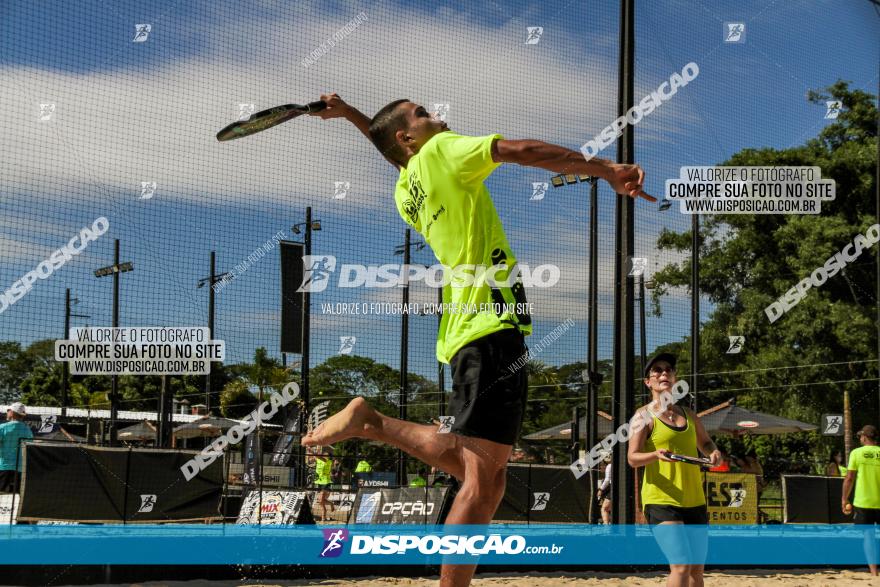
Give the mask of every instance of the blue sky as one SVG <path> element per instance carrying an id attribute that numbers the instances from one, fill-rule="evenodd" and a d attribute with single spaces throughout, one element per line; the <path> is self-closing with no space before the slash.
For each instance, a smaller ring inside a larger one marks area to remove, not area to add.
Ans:
<path id="1" fill-rule="evenodd" d="M 510 138 L 538 138 L 577 149 L 616 117 L 617 2 L 540 2 L 408 3 L 384 2 L 76 2 L 48 8 L 19 0 L 0 5 L 0 79 L 3 164 L 0 176 L 0 290 L 5 289 L 99 215 L 110 219 L 111 231 L 0 315 L 0 338 L 29 342 L 62 334 L 64 288 L 72 288 L 90 325 L 110 325 L 111 283 L 90 273 L 111 260 L 114 237 L 137 269 L 122 278 L 123 325 L 203 325 L 207 317 L 207 291 L 194 286 L 207 272 L 209 251 L 217 250 L 219 270 L 228 270 L 277 233 L 301 221 L 309 204 L 325 227 L 315 238 L 315 252 L 336 255 L 340 263 L 391 263 L 405 228 L 391 201 L 394 173 L 355 129 L 340 121 L 301 120 L 244 140 L 219 144 L 213 134 L 238 115 L 238 103 L 253 103 L 257 108 L 316 99 L 322 91 L 334 90 L 368 114 L 400 96 L 424 103 L 450 103 L 449 126 L 465 135 L 499 132 Z M 876 94 L 880 18 L 868 1 L 643 1 L 637 1 L 636 100 L 693 60 L 701 75 L 636 127 L 636 157 L 648 174 L 647 190 L 656 195 L 682 165 L 712 165 L 747 147 L 788 147 L 801 144 L 827 124 L 824 108 L 806 102 L 806 93 L 843 79 Z M 587 192 L 585 185 L 550 191 L 542 201 L 530 201 L 532 182 L 549 180 L 541 170 L 503 166 L 487 181 L 512 244 L 522 262 L 560 264 L 564 277 L 556 289 L 526 292 L 535 304 L 538 338 L 571 317 L 577 324 L 538 358 L 554 365 L 583 359 L 586 354 Z M 278 350 L 279 258 L 274 250 L 218 294 L 217 332 L 233 361 L 248 358 L 257 346 Z M 338 352 L 339 336 L 358 336 L 355 352 L 397 366 L 399 318 L 345 320 L 320 315 L 320 302 L 397 300 L 399 291 L 333 290 L 313 297 L 314 364 Z M 600 197 L 601 357 L 611 353 L 613 196 L 604 185 Z M 674 210 L 662 214 L 643 201 L 637 203 L 637 251 L 657 268 L 678 258 L 655 250 L 654 241 L 662 226 L 684 230 L 690 221 Z M 648 318 L 648 347 L 679 339 L 688 333 L 687 293 L 680 290 L 665 301 L 663 318 Z M 412 318 L 410 365 L 418 372 L 433 377 L 434 318 Z M 360 12 L 367 18 L 311 66 L 301 61 Z M 723 43 L 725 21 L 746 23 L 745 43 Z M 333 181 L 349 181 L 352 189 L 344 200 L 333 199 Z M 147 42 L 133 44 L 136 23 L 153 25 Z M 139 199 L 141 181 L 157 182 L 154 198 Z M 525 44 L 528 26 L 544 27 L 538 44 Z M 413 287 L 412 299 L 433 302 L 434 292 Z M 42 102 L 57 105 L 51 120 L 38 119 Z M 414 254 L 414 261 L 433 262 L 427 250 Z M 600 156 L 614 158 L 614 146 Z"/>

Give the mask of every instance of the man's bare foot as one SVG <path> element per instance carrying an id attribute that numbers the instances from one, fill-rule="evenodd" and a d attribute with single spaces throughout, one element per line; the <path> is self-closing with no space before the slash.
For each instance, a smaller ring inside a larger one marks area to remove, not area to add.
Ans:
<path id="1" fill-rule="evenodd" d="M 354 437 L 364 437 L 368 429 L 378 427 L 381 423 L 380 416 L 367 403 L 363 398 L 355 398 L 342 410 L 325 421 L 314 430 L 302 438 L 301 445 L 306 446 L 313 446 L 328 445 Z"/>

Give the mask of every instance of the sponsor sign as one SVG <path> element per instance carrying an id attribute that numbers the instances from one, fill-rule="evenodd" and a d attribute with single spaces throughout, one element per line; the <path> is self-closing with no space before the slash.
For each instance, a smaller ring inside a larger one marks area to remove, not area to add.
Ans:
<path id="1" fill-rule="evenodd" d="M 17 524 L 18 494 L 0 494 L 0 525 Z"/>
<path id="2" fill-rule="evenodd" d="M 390 487 L 397 484 L 395 472 L 375 472 L 363 473 L 358 473 L 358 485 L 361 487 Z"/>
<path id="3" fill-rule="evenodd" d="M 333 503 L 338 511 L 349 511 L 352 509 L 356 495 L 356 493 L 350 492 L 342 492 L 332 491 L 329 496 L 329 502 Z"/>
<path id="4" fill-rule="evenodd" d="M 377 508 L 381 500 L 381 491 L 373 491 L 371 492 L 361 492 L 359 495 L 357 512 L 355 516 L 355 524 L 369 524 L 372 520 L 376 513 Z"/>
<path id="5" fill-rule="evenodd" d="M 725 473 L 706 472 L 704 486 L 710 524 L 735 525 L 750 525 L 757 524 L 758 508 L 758 498 L 756 476 L 749 474 Z"/>
<path id="6" fill-rule="evenodd" d="M 264 486 L 273 486 L 290 487 L 292 484 L 292 479 L 293 469 L 289 467 L 271 466 L 262 466 L 262 482 Z M 228 478 L 229 485 L 244 485 L 243 479 L 244 467 L 242 463 L 232 463 L 229 465 Z M 256 484 L 260 483 L 257 480 Z"/>
<path id="7" fill-rule="evenodd" d="M 307 492 L 282 491 L 250 491 L 242 502 L 237 524 L 243 525 L 250 524 L 273 525 L 306 524 L 314 524 L 309 503 Z"/>
<path id="8" fill-rule="evenodd" d="M 435 524 L 439 523 L 449 487 L 420 488 L 402 488 L 371 490 L 361 489 L 355 501 L 354 523 L 385 524 Z"/>

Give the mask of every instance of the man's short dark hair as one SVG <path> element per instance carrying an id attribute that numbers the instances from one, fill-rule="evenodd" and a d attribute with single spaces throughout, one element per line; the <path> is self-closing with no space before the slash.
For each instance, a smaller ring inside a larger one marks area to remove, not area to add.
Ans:
<path id="1" fill-rule="evenodd" d="M 405 153 L 396 140 L 397 131 L 407 129 L 406 115 L 397 106 L 411 101 L 407 99 L 400 99 L 392 102 L 383 107 L 372 119 L 369 128 L 369 135 L 376 148 L 385 156 L 401 165 L 404 164 Z"/>

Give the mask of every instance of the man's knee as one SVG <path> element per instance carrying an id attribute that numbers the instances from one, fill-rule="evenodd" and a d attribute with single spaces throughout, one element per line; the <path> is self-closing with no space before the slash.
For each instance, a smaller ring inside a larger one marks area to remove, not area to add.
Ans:
<path id="1" fill-rule="evenodd" d="M 505 490 L 506 478 L 506 464 L 499 466 L 488 466 L 476 471 L 467 471 L 466 476 L 458 494 L 464 499 L 470 501 L 484 501 L 492 503 L 500 502 Z"/>

